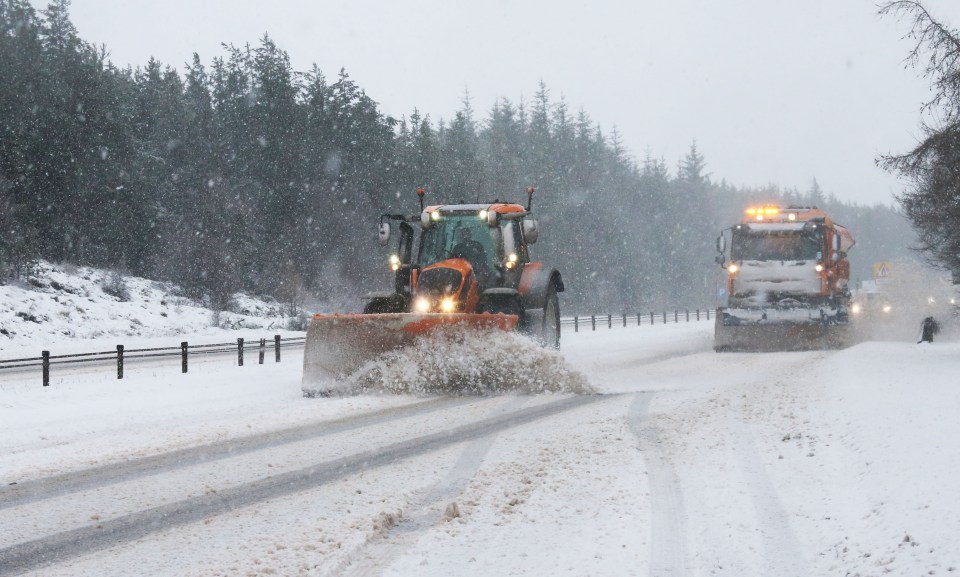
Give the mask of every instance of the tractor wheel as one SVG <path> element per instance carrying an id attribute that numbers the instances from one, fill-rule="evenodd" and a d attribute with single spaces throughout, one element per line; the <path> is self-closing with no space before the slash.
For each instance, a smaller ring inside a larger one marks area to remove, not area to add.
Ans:
<path id="1" fill-rule="evenodd" d="M 560 343 L 560 313 L 559 302 L 555 287 L 552 286 L 548 289 L 544 304 L 544 312 L 542 324 L 538 335 L 543 345 L 549 348 L 559 349 Z"/>
<path id="2" fill-rule="evenodd" d="M 479 310 L 486 313 L 497 314 L 516 315 L 522 320 L 524 315 L 522 306 L 517 298 L 513 297 L 509 298 L 500 298 L 486 302 L 479 307 Z"/>

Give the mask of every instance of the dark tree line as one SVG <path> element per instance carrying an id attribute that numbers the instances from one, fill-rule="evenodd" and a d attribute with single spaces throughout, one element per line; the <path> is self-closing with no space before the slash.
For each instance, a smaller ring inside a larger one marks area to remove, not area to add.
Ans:
<path id="1" fill-rule="evenodd" d="M 533 204 L 543 231 L 535 255 L 556 265 L 565 275 L 567 311 L 711 305 L 720 273 L 713 261 L 717 232 L 737 221 L 745 204 L 758 201 L 818 204 L 843 214 L 837 218 L 858 235 L 862 279 L 873 261 L 897 257 L 898 246 L 882 239 L 906 239 L 904 221 L 890 208 L 849 205 L 824 197 L 815 182 L 809 191 L 744 190 L 711 180 L 706 160 L 694 143 L 675 168 L 649 155 L 638 163 L 624 147 L 617 129 L 605 133 L 583 109 L 573 113 L 563 99 L 553 99 L 542 81 L 531 102 L 500 99 L 480 116 L 467 94 L 454 118 L 436 121 L 416 110 L 401 119 L 391 118 L 343 71 L 330 80 L 316 66 L 307 72 L 293 71 L 288 55 L 266 35 L 254 46 L 226 46 L 226 55 L 205 66 L 197 54 L 180 72 L 153 60 L 135 69 L 117 69 L 104 51 L 81 40 L 68 18 L 68 0 L 55 0 L 39 14 L 24 0 L 0 0 L 0 264 L 6 277 L 26 271 L 37 258 L 86 264 L 172 281 L 222 307 L 236 290 L 270 294 L 295 305 L 304 301 L 354 303 L 363 293 L 389 286 L 390 275 L 374 237 L 379 214 L 416 209 L 415 189 L 423 187 L 436 201 L 521 200 L 527 185 L 539 190 Z"/>
<path id="2" fill-rule="evenodd" d="M 913 24 L 907 38 L 915 42 L 908 58 L 930 81 L 934 96 L 923 107 L 923 112 L 935 112 L 939 118 L 937 126 L 924 125 L 924 137 L 914 149 L 906 154 L 882 157 L 880 162 L 889 169 L 906 177 L 912 187 L 900 195 L 898 200 L 917 231 L 920 239 L 920 248 L 931 261 L 951 271 L 954 284 L 960 284 L 960 33 L 937 20 L 919 1 L 901 0 L 884 4 L 879 12 L 909 18 Z"/>

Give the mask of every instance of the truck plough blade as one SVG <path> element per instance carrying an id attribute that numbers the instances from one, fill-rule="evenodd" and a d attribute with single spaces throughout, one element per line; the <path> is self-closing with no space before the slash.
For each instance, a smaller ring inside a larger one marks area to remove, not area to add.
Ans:
<path id="1" fill-rule="evenodd" d="M 851 326 L 846 322 L 820 321 L 813 319 L 807 321 L 794 319 L 774 319 L 759 321 L 732 322 L 721 312 L 717 317 L 715 328 L 714 349 L 719 352 L 733 351 L 750 352 L 769 352 L 842 349 L 851 346 L 856 340 Z"/>

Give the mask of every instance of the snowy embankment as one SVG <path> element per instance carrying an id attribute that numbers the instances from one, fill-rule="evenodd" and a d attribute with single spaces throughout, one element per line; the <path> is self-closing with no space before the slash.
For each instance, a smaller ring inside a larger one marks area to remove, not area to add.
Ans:
<path id="1" fill-rule="evenodd" d="M 960 436 L 960 343 L 867 342 L 839 352 L 716 354 L 710 350 L 712 324 L 700 322 L 563 334 L 563 356 L 606 396 L 602 401 L 428 454 L 398 460 L 324 486 L 265 501 L 39 569 L 35 575 L 114 575 L 341 574 L 430 575 L 553 574 L 590 575 L 879 575 L 950 574 L 960 568 L 960 494 L 955 490 L 960 462 L 955 440 Z M 183 376 L 176 365 L 131 374 L 121 382 L 109 375 L 68 377 L 46 390 L 33 383 L 0 387 L 0 468 L 3 485 L 179 449 L 339 419 L 353 420 L 380 408 L 390 414 L 425 400 L 421 397 L 386 394 L 337 399 L 305 399 L 300 396 L 300 356 L 292 351 L 279 365 L 203 365 Z M 446 426 L 452 431 L 461 413 L 445 410 L 398 425 L 389 424 L 307 445 L 299 458 L 272 449 L 237 468 L 243 478 L 262 470 L 273 476 L 329 453 L 333 457 Z M 95 523 L 152 493 L 134 480 L 109 487 L 110 503 L 74 515 L 41 501 L 0 511 L 5 532 L 2 548 L 36 536 L 37 527 Z M 184 495 L 223 490 L 214 472 L 193 475 L 190 469 L 157 478 L 164 502 Z M 471 400 L 463 416 L 550 403 L 556 394 Z M 82 500 L 65 496 L 64 508 Z"/>
<path id="2" fill-rule="evenodd" d="M 181 336 L 189 336 L 193 344 L 248 336 L 260 338 L 276 334 L 288 335 L 290 320 L 279 303 L 240 294 L 234 295 L 229 310 L 215 313 L 198 301 L 185 297 L 179 288 L 170 284 L 91 268 L 42 262 L 28 279 L 0 286 L 0 359 L 27 355 L 36 357 L 43 348 L 55 354 L 95 351 L 123 343 L 127 348 L 151 346 L 178 346 Z"/>

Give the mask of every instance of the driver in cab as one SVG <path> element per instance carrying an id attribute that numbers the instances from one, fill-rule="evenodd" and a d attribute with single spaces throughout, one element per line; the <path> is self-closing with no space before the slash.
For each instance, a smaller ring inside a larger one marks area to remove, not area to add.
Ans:
<path id="1" fill-rule="evenodd" d="M 456 234 L 458 243 L 452 249 L 450 254 L 451 258 L 461 258 L 467 260 L 471 265 L 481 287 L 486 286 L 489 274 L 489 270 L 487 264 L 486 251 L 481 243 L 473 239 L 471 229 L 467 227 L 463 227 L 458 230 Z"/>

